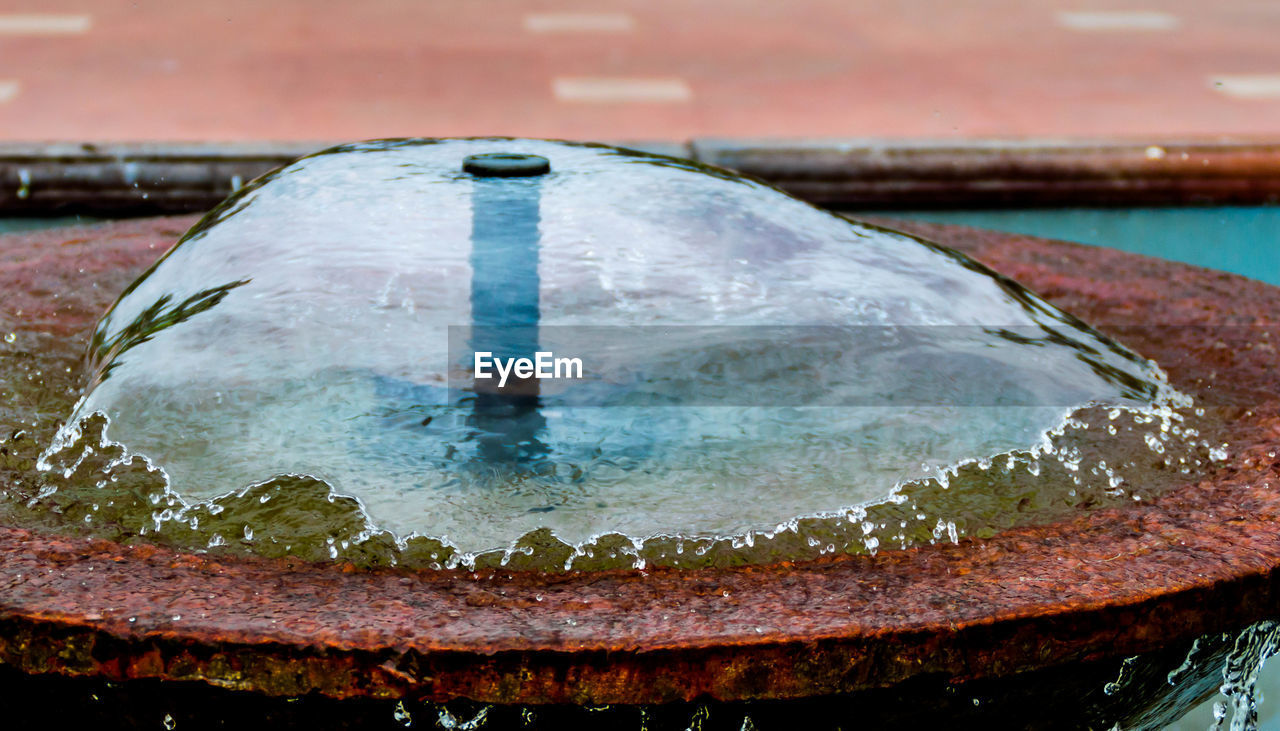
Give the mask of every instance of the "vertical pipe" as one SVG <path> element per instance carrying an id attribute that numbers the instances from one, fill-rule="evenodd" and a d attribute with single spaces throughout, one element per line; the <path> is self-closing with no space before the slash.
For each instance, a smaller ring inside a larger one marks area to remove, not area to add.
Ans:
<path id="1" fill-rule="evenodd" d="M 473 176 L 472 211 L 471 363 L 476 352 L 489 352 L 494 359 L 533 358 L 538 348 L 539 298 L 540 176 L 550 171 L 545 157 L 509 153 L 495 153 L 466 157 L 462 168 Z M 536 378 L 521 379 L 512 374 L 501 389 L 496 378 L 473 380 L 475 400 L 471 421 L 483 460 L 498 463 L 526 463 L 537 459 L 547 451 L 536 435 L 546 423 L 539 411 L 538 384 Z"/>

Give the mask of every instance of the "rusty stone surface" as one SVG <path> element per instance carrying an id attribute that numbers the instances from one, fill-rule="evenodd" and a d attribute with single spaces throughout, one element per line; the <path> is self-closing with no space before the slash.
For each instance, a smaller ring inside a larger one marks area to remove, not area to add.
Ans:
<path id="1" fill-rule="evenodd" d="M 702 698 L 725 700 L 808 697 L 890 685 L 929 673 L 969 680 L 1138 652 L 1277 613 L 1280 602 L 1280 461 L 1274 454 L 1280 431 L 1280 370 L 1263 328 L 1280 335 L 1280 290 L 1244 278 L 1109 250 L 946 226 L 901 224 L 978 258 L 1163 364 L 1176 385 L 1229 415 L 1232 454 L 1215 474 L 1129 508 L 1101 510 L 1056 524 L 1008 530 L 992 538 L 791 565 L 696 571 L 661 570 L 559 575 L 423 572 L 191 554 L 0 527 L 0 661 L 32 673 L 199 681 L 282 696 L 312 692 L 334 697 L 468 698 L 497 703 L 655 703 Z M 88 326 L 97 314 L 77 305 L 76 282 L 136 274 L 192 222 L 183 217 L 0 237 L 0 284 L 44 330 L 66 334 Z M 52 259 L 23 258 L 37 240 L 65 244 Z"/>

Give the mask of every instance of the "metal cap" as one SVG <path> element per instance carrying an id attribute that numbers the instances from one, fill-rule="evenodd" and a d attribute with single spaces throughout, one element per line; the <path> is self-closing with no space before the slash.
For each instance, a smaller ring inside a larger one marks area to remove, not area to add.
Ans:
<path id="1" fill-rule="evenodd" d="M 545 174 L 550 171 L 549 161 L 543 157 L 529 154 L 497 152 L 472 155 L 463 159 L 463 171 L 478 177 L 531 177 Z"/>

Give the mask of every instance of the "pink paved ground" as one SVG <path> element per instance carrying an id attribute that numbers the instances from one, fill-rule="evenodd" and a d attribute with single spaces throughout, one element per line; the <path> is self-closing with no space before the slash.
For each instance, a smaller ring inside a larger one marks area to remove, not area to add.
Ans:
<path id="1" fill-rule="evenodd" d="M 1280 135 L 1280 86 L 1256 98 L 1235 98 L 1213 85 L 1218 74 L 1280 74 L 1280 2 L 1256 0 L 1211 3 L 1200 0 L 906 0 L 559 0 L 369 0 L 358 4 L 306 0 L 252 1 L 0 0 L 0 13 L 86 13 L 92 17 L 87 33 L 66 35 L 0 35 L 0 100 L 0 140 L 154 140 L 337 139 L 413 135 L 503 134 L 608 139 L 685 139 L 697 136 L 781 137 L 1128 136 Z M 557 100 L 552 79 L 576 76 L 681 79 L 692 95 L 684 101 L 585 102 Z M 1175 17 L 1176 29 L 1079 31 L 1061 27 L 1055 17 L 1062 10 L 1156 10 Z M 634 22 L 630 32 L 535 34 L 524 29 L 527 12 L 625 12 Z"/>

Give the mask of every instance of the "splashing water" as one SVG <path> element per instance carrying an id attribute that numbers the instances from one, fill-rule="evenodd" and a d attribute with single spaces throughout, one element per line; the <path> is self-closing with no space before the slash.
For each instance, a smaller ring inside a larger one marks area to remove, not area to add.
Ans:
<path id="1" fill-rule="evenodd" d="M 433 566 L 495 565 L 537 569 L 715 565 L 877 550 L 974 535 L 1124 499 L 1142 499 L 1226 456 L 1158 369 L 1011 282 L 958 254 L 901 234 L 846 222 L 755 182 L 683 161 L 598 146 L 519 140 L 408 140 L 354 144 L 319 153 L 249 184 L 192 229 L 115 303 L 92 336 L 86 392 L 20 492 L 30 509 L 45 508 L 105 533 L 209 548 Z M 492 337 L 582 359 L 583 378 L 543 382 L 532 407 L 495 415 L 484 410 L 471 366 L 476 343 Z M 459 171 L 464 156 L 499 150 L 546 156 L 553 171 L 536 182 L 482 181 Z M 519 257 L 492 247 L 492 232 L 527 231 Z M 522 325 L 508 332 L 482 320 L 495 304 Z"/>
<path id="2" fill-rule="evenodd" d="M 1216 701 L 1214 708 L 1215 723 L 1210 727 L 1210 731 L 1221 729 L 1229 711 L 1230 715 L 1229 727 L 1231 731 L 1250 731 L 1257 728 L 1257 706 L 1262 700 L 1257 688 L 1259 675 L 1268 659 L 1280 651 L 1280 623 L 1273 621 L 1264 621 L 1249 627 L 1236 638 L 1233 648 L 1222 668 L 1223 682 L 1219 690 L 1225 701 Z"/>

